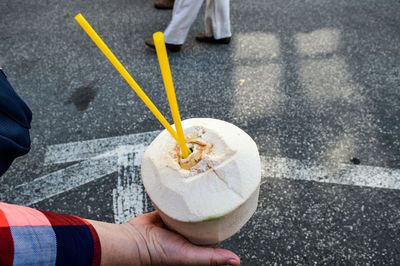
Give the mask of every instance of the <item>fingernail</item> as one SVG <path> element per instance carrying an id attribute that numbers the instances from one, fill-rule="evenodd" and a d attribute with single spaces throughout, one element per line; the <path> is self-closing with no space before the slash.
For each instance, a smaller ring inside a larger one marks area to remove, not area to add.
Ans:
<path id="1" fill-rule="evenodd" d="M 236 265 L 237 263 L 236 259 L 229 259 L 227 262 L 227 264 L 232 265 Z"/>

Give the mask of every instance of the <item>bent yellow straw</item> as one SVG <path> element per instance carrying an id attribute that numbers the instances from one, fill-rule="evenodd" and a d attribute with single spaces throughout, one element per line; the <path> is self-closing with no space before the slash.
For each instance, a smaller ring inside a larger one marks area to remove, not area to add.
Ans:
<path id="1" fill-rule="evenodd" d="M 173 84 L 172 76 L 169 64 L 164 38 L 162 32 L 157 32 L 153 34 L 153 38 L 156 49 L 157 54 L 162 75 L 164 84 L 168 98 L 171 111 L 173 119 L 177 133 L 179 142 L 178 142 L 181 148 L 183 158 L 187 158 L 191 151 L 189 149 L 186 144 L 181 122 L 176 96 Z"/>
<path id="2" fill-rule="evenodd" d="M 109 60 L 132 88 L 161 123 L 168 131 L 175 140 L 179 143 L 179 139 L 175 131 L 159 111 L 157 108 L 147 96 L 115 56 L 85 19 L 80 12 L 79 14 L 75 16 L 76 20 L 89 36 L 93 41 Z"/>

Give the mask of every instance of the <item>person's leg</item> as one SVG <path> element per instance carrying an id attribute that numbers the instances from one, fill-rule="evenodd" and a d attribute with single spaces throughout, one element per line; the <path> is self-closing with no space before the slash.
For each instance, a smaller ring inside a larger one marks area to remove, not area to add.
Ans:
<path id="1" fill-rule="evenodd" d="M 164 38 L 166 43 L 178 45 L 182 45 L 186 38 L 190 28 L 192 24 L 196 18 L 199 11 L 204 0 L 175 0 L 172 19 L 170 23 L 164 32 Z"/>
<path id="2" fill-rule="evenodd" d="M 230 28 L 229 4 L 229 0 L 207 0 L 206 10 L 205 15 L 205 33 L 197 35 L 196 38 L 198 41 L 205 42 L 217 43 L 226 44 L 230 42 L 231 33 Z"/>
<path id="3" fill-rule="evenodd" d="M 205 18 L 206 28 L 206 35 L 212 36 L 216 39 L 220 39 L 224 38 L 231 37 L 230 21 L 230 17 L 229 0 L 207 0 L 206 14 Z"/>
<path id="4" fill-rule="evenodd" d="M 214 10 L 214 0 L 207 0 L 206 2 L 205 21 L 205 36 L 210 37 L 214 36 L 213 35 L 213 19 L 212 14 Z"/>

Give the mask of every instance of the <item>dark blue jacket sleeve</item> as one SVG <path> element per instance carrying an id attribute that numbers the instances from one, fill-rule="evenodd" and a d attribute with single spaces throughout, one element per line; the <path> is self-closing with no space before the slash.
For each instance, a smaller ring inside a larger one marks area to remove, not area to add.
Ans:
<path id="1" fill-rule="evenodd" d="M 3 72 L 0 69 L 0 175 L 2 175 L 9 167 L 15 158 L 29 152 L 30 148 L 30 139 L 29 132 L 32 115 L 31 111 L 25 103 L 16 93 L 7 80 Z"/>

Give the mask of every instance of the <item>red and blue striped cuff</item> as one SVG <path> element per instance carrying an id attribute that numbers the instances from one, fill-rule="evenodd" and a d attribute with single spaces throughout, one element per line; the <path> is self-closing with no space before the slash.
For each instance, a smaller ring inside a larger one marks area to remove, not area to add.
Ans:
<path id="1" fill-rule="evenodd" d="M 45 211 L 41 211 L 26 207 L 3 203 L 0 202 L 0 265 L 96 265 L 100 265 L 101 252 L 100 241 L 96 231 L 89 222 L 81 218 L 75 216 L 58 214 Z"/>

